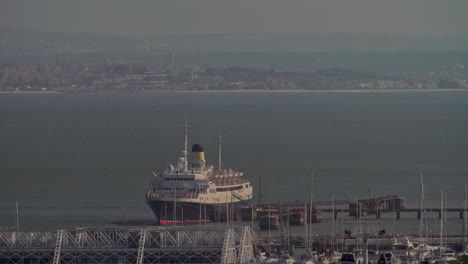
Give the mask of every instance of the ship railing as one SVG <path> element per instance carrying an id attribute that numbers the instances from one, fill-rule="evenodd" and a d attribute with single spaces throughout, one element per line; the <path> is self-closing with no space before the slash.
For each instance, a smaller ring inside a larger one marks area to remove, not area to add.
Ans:
<path id="1" fill-rule="evenodd" d="M 151 191 L 153 190 L 148 190 L 146 196 L 146 198 L 155 198 L 159 197 L 159 194 L 156 192 Z"/>
<path id="2" fill-rule="evenodd" d="M 215 185 L 220 186 L 225 186 L 239 184 L 243 184 L 248 182 L 247 180 L 243 179 L 236 178 L 222 179 L 216 179 L 210 178 L 210 179 Z"/>
<path id="3" fill-rule="evenodd" d="M 210 175 L 216 177 L 222 177 L 220 178 L 227 177 L 241 177 L 243 176 L 243 172 L 235 169 L 227 169 L 223 170 L 214 170 L 210 172 Z"/>
<path id="4" fill-rule="evenodd" d="M 186 198 L 191 199 L 198 198 L 198 196 L 196 192 L 177 191 L 174 197 L 174 192 L 155 192 L 151 190 L 150 189 L 147 193 L 146 198 L 150 199 L 153 198 Z"/>

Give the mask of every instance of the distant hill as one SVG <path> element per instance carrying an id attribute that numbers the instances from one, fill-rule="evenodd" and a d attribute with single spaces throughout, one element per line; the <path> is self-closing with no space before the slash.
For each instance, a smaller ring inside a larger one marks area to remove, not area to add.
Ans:
<path id="1" fill-rule="evenodd" d="M 53 55 L 57 54 L 96 53 L 131 52 L 138 52 L 138 47 L 140 40 L 125 37 L 87 34 L 78 34 L 58 33 L 16 29 L 0 29 L 0 55 L 36 55 L 40 54 Z"/>
<path id="2" fill-rule="evenodd" d="M 233 53 L 256 52 L 292 52 L 296 53 L 319 52 L 361 52 L 398 51 L 455 51 L 468 50 L 468 38 L 394 36 L 363 34 L 304 35 L 266 34 L 215 34 L 168 36 L 156 36 L 145 38 L 103 35 L 98 35 L 86 33 L 79 34 L 46 32 L 12 28 L 7 29 L 3 28 L 0 32 L 0 56 L 23 54 L 30 55 L 46 54 L 50 55 L 57 54 L 102 53 L 157 54 L 166 54 L 172 50 L 178 53 Z"/>
<path id="3" fill-rule="evenodd" d="M 288 52 L 256 52 L 234 53 L 190 54 L 181 54 L 176 56 L 176 63 L 215 65 L 238 66 L 257 68 L 270 68 L 288 70 L 309 71 L 313 71 L 321 69 L 331 69 L 335 68 L 344 69 L 349 69 L 380 74 L 399 75 L 404 73 L 439 72 L 443 71 L 447 65 L 453 65 L 457 64 L 464 65 L 468 69 L 468 52 L 463 50 L 455 51 L 376 51 L 336 52 L 310 52 L 306 53 Z M 169 56 L 144 56 L 149 63 L 152 58 L 167 61 Z"/>
<path id="4" fill-rule="evenodd" d="M 54 33 L 20 29 L 0 29 L 0 61 L 54 61 L 56 56 L 71 61 L 89 62 L 113 59 L 128 61 L 136 60 L 148 64 L 169 62 L 171 50 L 175 53 L 175 63 L 182 64 L 221 65 L 260 68 L 273 68 L 287 70 L 312 71 L 319 69 L 341 68 L 383 74 L 397 75 L 403 73 L 443 71 L 446 65 L 455 64 L 468 65 L 468 38 L 446 38 L 370 35 L 352 35 L 346 34 L 324 35 L 289 35 L 217 34 L 174 36 L 157 36 L 146 38 L 88 34 Z"/>
<path id="5" fill-rule="evenodd" d="M 186 52 L 190 53 L 197 52 L 295 52 L 299 53 L 312 52 L 340 52 L 385 51 L 427 51 L 468 50 L 468 38 L 444 38 L 373 35 L 360 34 L 360 35 L 343 34 L 327 35 L 262 35 L 244 34 L 230 35 L 215 34 L 211 35 L 175 36 L 168 36 L 150 39 L 148 43 L 157 44 L 160 48 L 169 47 L 179 52 Z"/>

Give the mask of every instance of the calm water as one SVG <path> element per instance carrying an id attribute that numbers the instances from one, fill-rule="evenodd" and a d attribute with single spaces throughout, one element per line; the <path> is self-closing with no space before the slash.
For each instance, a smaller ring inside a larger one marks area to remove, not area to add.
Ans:
<path id="1" fill-rule="evenodd" d="M 468 184 L 468 92 L 368 93 L 156 93 L 54 94 L 27 94 L 0 95 L 0 226 L 15 226 L 15 201 L 19 199 L 21 226 L 55 226 L 100 225 L 122 220 L 126 206 L 128 219 L 152 219 L 152 214 L 144 202 L 144 193 L 153 171 L 159 172 L 176 159 L 183 147 L 183 121 L 187 114 L 191 126 L 190 142 L 204 144 L 208 162 L 217 164 L 217 144 L 219 132 L 224 134 L 223 162 L 226 167 L 242 168 L 257 188 L 258 178 L 262 177 L 263 201 L 294 200 L 309 199 L 310 172 L 314 171 L 314 199 L 329 200 L 334 192 L 338 199 L 353 199 L 375 195 L 397 194 L 406 197 L 408 206 L 417 206 L 419 193 L 419 172 L 423 171 L 428 205 L 438 207 L 441 187 L 448 190 L 449 205 L 461 206 L 463 198 L 463 186 Z M 452 228 L 455 233 L 462 222 L 454 218 Z M 414 223 L 406 228 L 417 230 Z"/>

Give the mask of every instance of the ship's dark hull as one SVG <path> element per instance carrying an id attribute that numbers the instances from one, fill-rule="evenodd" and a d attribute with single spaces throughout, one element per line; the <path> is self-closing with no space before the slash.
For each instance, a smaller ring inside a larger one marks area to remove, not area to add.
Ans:
<path id="1" fill-rule="evenodd" d="M 183 222 L 186 223 L 207 222 L 225 222 L 227 218 L 226 216 L 229 215 L 231 219 L 239 219 L 239 210 L 237 206 L 240 202 L 229 204 L 229 214 L 226 205 L 227 204 L 205 204 L 181 202 L 168 201 L 146 200 L 156 217 L 157 225 L 172 223 L 179 223 Z M 174 205 L 176 209 L 174 215 Z"/>

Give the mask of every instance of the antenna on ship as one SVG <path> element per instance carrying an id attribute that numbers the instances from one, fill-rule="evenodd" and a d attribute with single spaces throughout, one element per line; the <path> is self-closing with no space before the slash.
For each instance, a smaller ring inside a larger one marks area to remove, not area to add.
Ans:
<path id="1" fill-rule="evenodd" d="M 222 135 L 220 131 L 219 141 L 219 145 L 218 160 L 218 171 L 221 171 L 222 161 Z"/>

